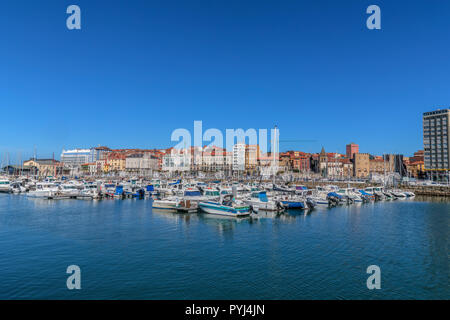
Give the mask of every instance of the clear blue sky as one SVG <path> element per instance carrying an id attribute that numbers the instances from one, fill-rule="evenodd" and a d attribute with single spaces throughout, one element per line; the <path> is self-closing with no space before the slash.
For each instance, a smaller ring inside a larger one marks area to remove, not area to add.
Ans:
<path id="1" fill-rule="evenodd" d="M 281 1 L 249 0 L 117 1 L 73 0 L 35 1 L 5 0 L 0 2 L 0 102 L 2 113 L 0 148 L 2 161 L 8 151 L 11 159 L 31 156 L 36 145 L 39 157 L 59 156 L 62 148 L 88 147 L 100 144 L 112 147 L 168 147 L 174 145 L 170 140 L 171 132 L 177 128 L 193 129 L 193 120 L 202 120 L 204 128 L 269 128 L 279 125 L 281 140 L 312 140 L 316 142 L 281 142 L 281 150 L 294 149 L 317 153 L 323 145 L 330 152 L 345 152 L 345 143 L 357 142 L 361 151 L 376 154 L 396 152 L 410 155 L 422 146 L 421 116 L 423 112 L 450 105 L 450 1 Z M 82 31 L 71 31 L 66 28 L 66 7 L 71 4 L 79 5 L 82 12 Z M 367 30 L 365 9 L 372 3 L 381 6 L 382 30 Z"/>

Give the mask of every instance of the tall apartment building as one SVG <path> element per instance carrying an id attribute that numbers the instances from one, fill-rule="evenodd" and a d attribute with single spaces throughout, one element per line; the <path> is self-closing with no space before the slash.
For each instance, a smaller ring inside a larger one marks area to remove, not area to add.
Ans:
<path id="1" fill-rule="evenodd" d="M 233 146 L 233 163 L 232 165 L 233 171 L 244 171 L 245 169 L 245 163 L 246 147 L 245 143 L 238 143 Z"/>
<path id="2" fill-rule="evenodd" d="M 429 173 L 432 176 L 442 178 L 448 176 L 450 169 L 449 162 L 450 154 L 449 150 L 450 122 L 450 109 L 439 110 L 423 113 L 423 135 L 425 171 Z"/>

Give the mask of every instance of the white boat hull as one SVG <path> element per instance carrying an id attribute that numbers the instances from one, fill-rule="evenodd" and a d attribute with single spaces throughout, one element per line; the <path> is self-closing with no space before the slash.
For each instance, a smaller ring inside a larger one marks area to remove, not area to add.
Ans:
<path id="1" fill-rule="evenodd" d="M 276 204 L 275 202 L 266 202 L 251 200 L 246 200 L 245 202 L 255 208 L 258 208 L 258 210 L 273 211 L 279 211 L 279 209 Z"/>
<path id="2" fill-rule="evenodd" d="M 239 209 L 231 207 L 226 207 L 221 205 L 209 203 L 205 203 L 201 202 L 200 201 L 199 206 L 205 213 L 210 214 L 226 216 L 241 217 L 249 216 L 250 214 L 249 208 L 245 209 L 245 211 L 240 211 Z"/>

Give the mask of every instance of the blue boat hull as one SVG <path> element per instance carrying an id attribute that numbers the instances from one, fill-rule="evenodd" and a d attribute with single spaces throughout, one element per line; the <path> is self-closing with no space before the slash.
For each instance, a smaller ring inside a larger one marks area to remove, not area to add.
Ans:
<path id="1" fill-rule="evenodd" d="M 281 201 L 285 208 L 292 209 L 304 209 L 306 208 L 304 202 L 290 201 Z"/>

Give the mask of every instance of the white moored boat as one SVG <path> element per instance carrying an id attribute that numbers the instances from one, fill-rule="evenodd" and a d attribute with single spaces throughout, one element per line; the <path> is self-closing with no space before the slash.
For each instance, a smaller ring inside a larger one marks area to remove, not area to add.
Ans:
<path id="1" fill-rule="evenodd" d="M 36 198 L 42 198 L 51 199 L 53 198 L 60 193 L 59 189 L 57 185 L 51 182 L 40 182 L 36 184 L 36 189 L 27 193 L 27 197 Z"/>
<path id="2" fill-rule="evenodd" d="M 201 210 L 209 214 L 223 215 L 227 216 L 242 217 L 250 215 L 250 207 L 243 203 L 234 201 L 232 195 L 225 195 L 221 197 L 219 202 L 214 201 L 210 201 L 200 202 L 199 206 Z"/>
<path id="3" fill-rule="evenodd" d="M 268 199 L 266 191 L 260 191 L 258 192 L 253 192 L 248 199 L 245 200 L 246 203 L 251 206 L 256 210 L 269 211 L 284 211 L 284 207 L 283 206 L 280 202 L 271 200 Z"/>
<path id="4" fill-rule="evenodd" d="M 159 199 L 153 200 L 152 207 L 154 209 L 168 210 L 169 211 L 176 212 L 176 211 L 189 213 L 197 211 L 198 207 L 197 203 L 194 201 L 188 200 L 174 196 L 168 197 L 163 199 Z"/>
<path id="5" fill-rule="evenodd" d="M 12 189 L 10 181 L 7 179 L 0 179 L 0 192 L 4 192 L 8 193 L 12 192 Z"/>

